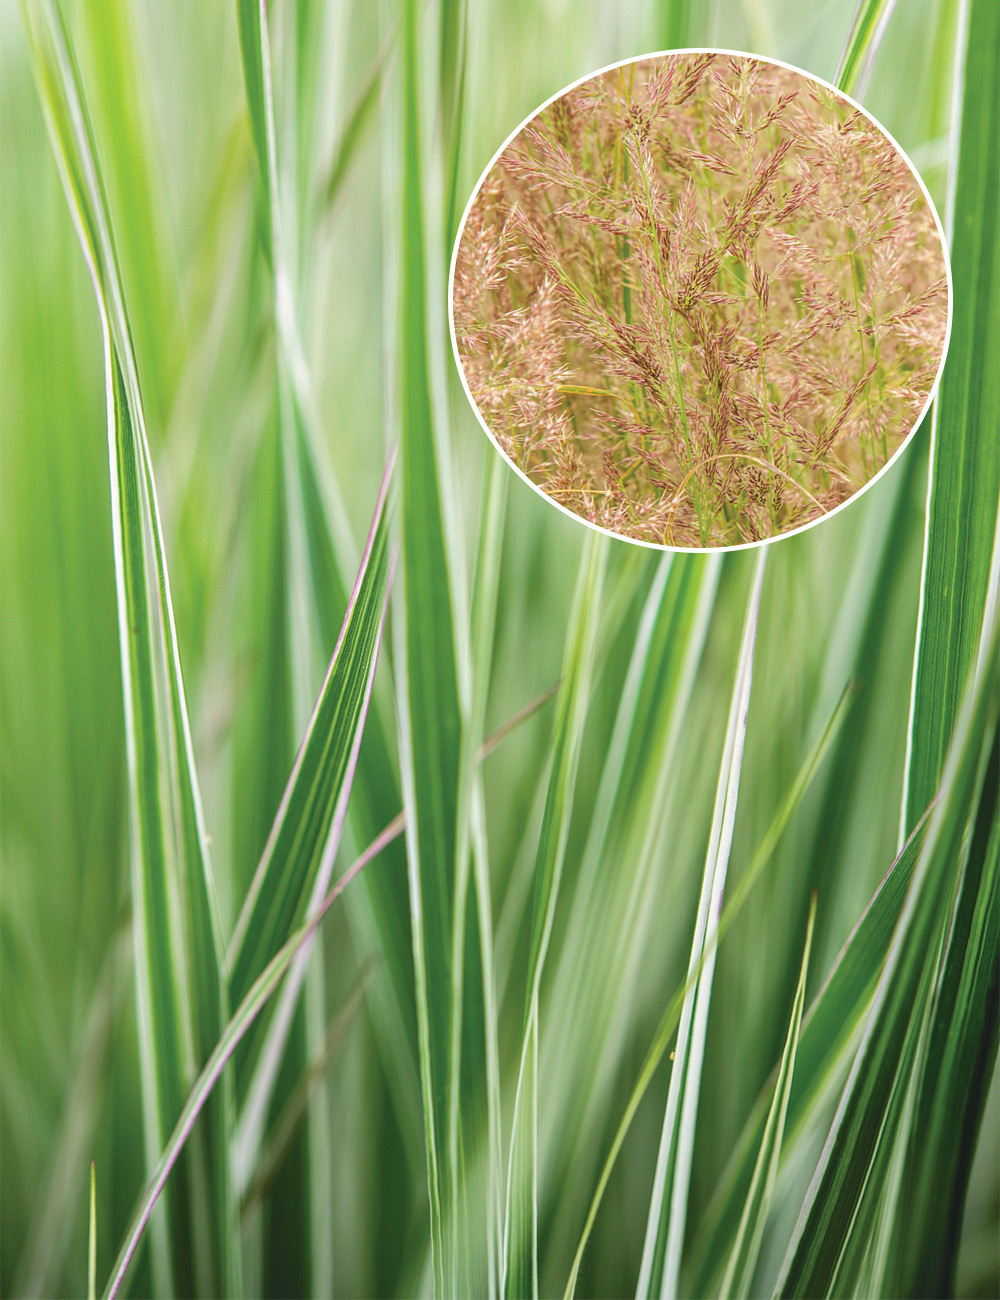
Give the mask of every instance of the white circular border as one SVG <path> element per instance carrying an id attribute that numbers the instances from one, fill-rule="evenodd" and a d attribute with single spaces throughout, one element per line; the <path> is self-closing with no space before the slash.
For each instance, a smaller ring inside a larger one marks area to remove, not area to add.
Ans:
<path id="1" fill-rule="evenodd" d="M 452 351 L 463 389 L 477 419 L 493 446 L 521 479 L 551 506 L 581 524 L 613 539 L 656 551 L 674 551 L 687 554 L 717 554 L 755 549 L 796 536 L 826 522 L 858 501 L 894 465 L 913 439 L 936 396 L 949 350 L 953 321 L 954 299 L 950 249 L 936 206 L 919 172 L 906 152 L 886 129 L 864 106 L 827 80 L 784 61 L 738 50 L 714 47 L 684 47 L 635 56 L 608 64 L 573 81 L 552 95 L 520 122 L 495 152 L 474 186 L 458 227 L 451 255 L 448 282 L 448 318 Z M 854 107 L 885 137 L 904 160 L 922 192 L 934 221 L 944 257 L 948 294 L 947 322 L 938 370 L 925 403 L 907 435 L 883 467 L 849 498 L 817 518 L 794 529 L 752 542 L 716 547 L 678 547 L 633 537 L 603 527 L 586 519 L 555 500 L 521 470 L 504 450 L 484 419 L 469 389 L 457 343 L 453 310 L 454 280 L 458 252 L 468 217 L 481 188 L 503 153 L 528 124 L 552 104 L 574 89 L 618 68 L 677 55 L 701 53 L 727 55 L 784 68 L 822 86 Z"/>

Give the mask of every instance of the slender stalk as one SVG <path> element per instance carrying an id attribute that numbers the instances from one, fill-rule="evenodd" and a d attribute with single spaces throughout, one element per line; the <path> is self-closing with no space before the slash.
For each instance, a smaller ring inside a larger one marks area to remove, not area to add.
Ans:
<path id="1" fill-rule="evenodd" d="M 769 400 L 765 356 L 764 309 L 762 299 L 757 297 L 758 330 L 760 361 L 759 369 L 761 384 L 761 395 L 764 418 L 768 461 L 773 462 L 775 458 L 770 421 Z M 777 531 L 778 522 L 776 516 L 774 483 L 769 481 L 768 498 L 772 531 Z"/>

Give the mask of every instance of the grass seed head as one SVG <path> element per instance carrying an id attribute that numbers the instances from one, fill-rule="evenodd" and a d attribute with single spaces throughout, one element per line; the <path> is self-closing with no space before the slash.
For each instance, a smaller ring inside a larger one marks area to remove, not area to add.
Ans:
<path id="1" fill-rule="evenodd" d="M 703 54 L 670 56 L 611 70 L 560 97 L 533 119 L 502 154 L 472 203 L 457 254 L 453 307 L 457 344 L 470 392 L 498 443 L 542 490 L 591 522 L 637 539 L 683 546 L 735 545 L 789 531 L 840 505 L 886 463 L 914 424 L 938 370 L 947 323 L 946 265 L 934 217 L 906 161 L 862 112 L 799 73 L 749 58 Z"/>

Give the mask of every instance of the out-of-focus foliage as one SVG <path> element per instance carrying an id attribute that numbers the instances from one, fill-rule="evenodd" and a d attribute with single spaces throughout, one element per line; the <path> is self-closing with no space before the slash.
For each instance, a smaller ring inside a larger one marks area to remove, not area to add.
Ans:
<path id="1" fill-rule="evenodd" d="M 996 508 L 997 161 L 994 125 L 998 8 L 989 0 L 801 6 L 786 0 L 363 3 L 155 4 L 148 0 L 5 0 L 0 10 L 3 195 L 0 337 L 0 772 L 2 779 L 0 1291 L 12 1295 L 81 1295 L 87 1286 L 91 1159 L 95 1160 L 97 1289 L 103 1288 L 183 1095 L 163 1096 L 150 1065 L 150 1017 L 167 1004 L 153 964 L 137 968 L 134 924 L 165 928 L 173 1004 L 194 1012 L 171 1087 L 189 1087 L 210 1058 L 232 1123 L 195 1123 L 184 1159 L 228 1177 L 242 1228 L 219 1241 L 225 1201 L 202 1206 L 197 1178 L 172 1179 L 153 1215 L 184 1213 L 185 1233 L 143 1235 L 125 1287 L 134 1296 L 170 1291 L 163 1263 L 204 1291 L 212 1258 L 235 1257 L 227 1285 L 248 1295 L 564 1294 L 632 1295 L 649 1238 L 650 1278 L 689 1294 L 995 1294 L 998 1289 L 997 921 Z M 462 393 L 447 341 L 447 265 L 458 212 L 500 140 L 555 90 L 607 63 L 686 41 L 783 58 L 843 83 L 908 150 L 940 208 L 954 249 L 955 331 L 939 407 L 891 472 L 836 518 L 768 548 L 755 631 L 748 620 L 756 557 L 663 556 L 600 537 L 554 511 L 495 459 Z M 125 388 L 112 388 L 113 450 L 149 468 L 145 500 L 111 494 L 102 321 L 44 118 L 78 81 L 81 110 L 63 119 L 84 160 L 65 179 L 90 195 L 114 257 L 98 279 Z M 266 846 L 340 632 L 391 449 L 399 447 L 374 566 L 396 577 L 369 709 L 361 706 L 378 600 L 365 585 L 335 673 L 311 732 L 308 768 L 351 791 L 342 828 L 333 786 L 296 784 Z M 161 842 L 186 845 L 217 903 L 223 996 L 179 954 L 208 951 L 187 887 L 167 890 L 169 916 L 143 907 L 154 841 L 130 842 L 130 821 L 153 804 L 169 813 Z M 268 884 L 267 943 L 249 960 L 237 924 L 263 854 Z M 121 664 L 134 634 L 161 688 L 125 721 Z M 387 825 L 386 847 L 362 866 L 306 944 L 302 918 Z M 63 14 L 66 58 L 47 63 L 27 34 Z M 153 559 L 118 608 L 115 550 Z M 212 1058 L 208 1041 L 249 990 L 261 1020 L 223 1068 L 249 1021 L 246 1001 Z M 130 779 L 126 739 L 157 761 L 145 790 Z M 182 835 L 199 792 L 207 849 Z M 345 743 L 358 718 L 366 721 L 356 765 Z M 113 520 L 136 528 L 124 551 Z"/>

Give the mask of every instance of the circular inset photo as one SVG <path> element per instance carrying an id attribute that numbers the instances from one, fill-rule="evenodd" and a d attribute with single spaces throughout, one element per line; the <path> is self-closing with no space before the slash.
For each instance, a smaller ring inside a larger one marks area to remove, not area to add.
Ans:
<path id="1" fill-rule="evenodd" d="M 488 434 L 517 470 L 546 497 L 585 522 L 638 543 L 692 549 L 741 547 L 800 530 L 843 506 L 878 476 L 903 446 L 925 412 L 940 373 L 950 321 L 950 279 L 941 226 L 925 188 L 899 147 L 860 107 L 828 85 L 789 66 L 726 52 L 684 51 L 630 61 L 595 74 L 556 96 L 510 136 L 484 174 L 466 209 L 451 265 L 452 339 L 466 389 Z"/>

